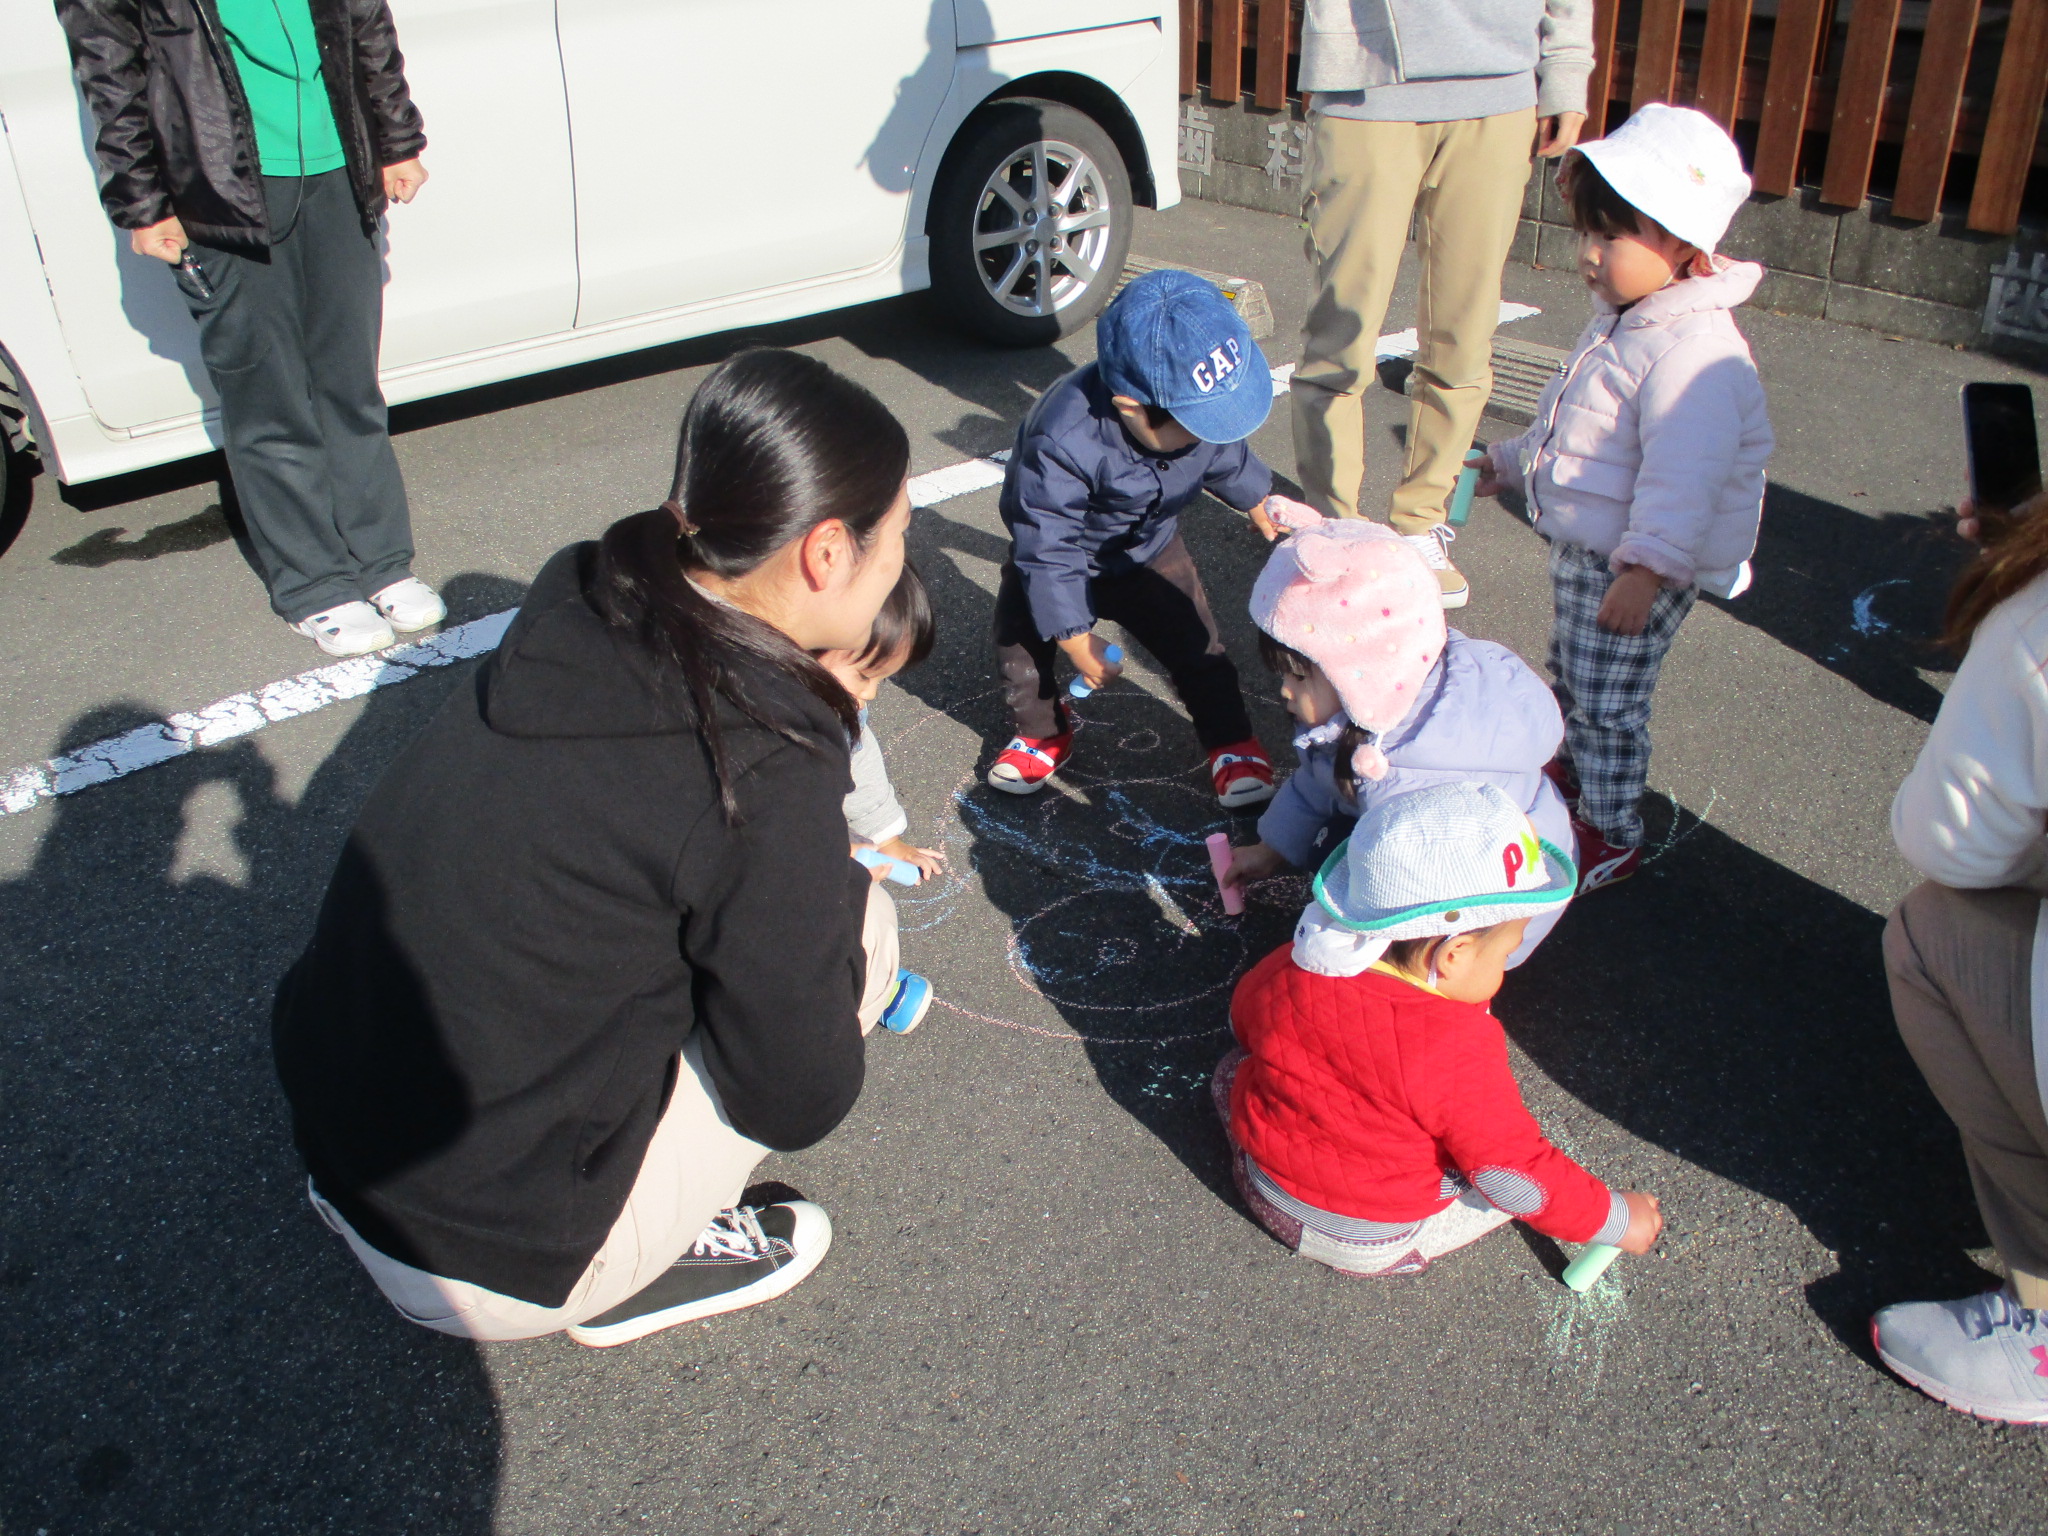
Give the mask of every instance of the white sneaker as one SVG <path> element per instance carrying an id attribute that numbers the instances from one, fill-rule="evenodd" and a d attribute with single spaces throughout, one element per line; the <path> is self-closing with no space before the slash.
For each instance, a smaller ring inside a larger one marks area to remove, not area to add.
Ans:
<path id="1" fill-rule="evenodd" d="M 415 577 L 409 576 L 372 594 L 370 603 L 399 633 L 409 633 L 435 625 L 446 617 L 446 605 L 434 590 Z"/>
<path id="2" fill-rule="evenodd" d="M 392 625 L 369 603 L 358 600 L 344 603 L 323 612 L 311 615 L 292 626 L 298 632 L 313 639 L 322 651 L 332 656 L 345 657 L 370 653 L 395 644 L 396 638 Z"/>
<path id="3" fill-rule="evenodd" d="M 1469 583 L 1447 557 L 1445 546 L 1456 538 L 1456 531 L 1446 524 L 1440 524 L 1425 533 L 1403 536 L 1405 542 L 1422 554 L 1425 563 L 1436 575 L 1442 590 L 1442 605 L 1446 610 L 1466 606 L 1470 594 Z"/>

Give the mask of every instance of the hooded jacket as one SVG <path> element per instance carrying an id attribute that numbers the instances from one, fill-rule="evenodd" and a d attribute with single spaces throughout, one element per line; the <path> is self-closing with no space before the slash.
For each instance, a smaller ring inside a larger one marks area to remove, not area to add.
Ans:
<path id="1" fill-rule="evenodd" d="M 176 215 L 192 239 L 218 248 L 261 252 L 271 245 L 253 118 L 213 0 L 56 0 L 80 91 L 99 128 L 94 144 L 103 206 L 116 228 L 139 230 Z M 419 112 L 411 100 L 387 0 L 309 0 L 323 77 L 365 232 L 371 235 L 386 205 L 381 168 L 416 158 L 427 145 Z"/>
<path id="2" fill-rule="evenodd" d="M 300 1149 L 316 1186 L 369 1244 L 409 1265 L 547 1307 L 563 1303 L 623 1208 L 693 1031 L 730 1124 L 773 1149 L 797 1149 L 824 1137 L 851 1108 L 863 1084 L 861 920 L 870 880 L 849 857 L 842 801 L 849 783 L 846 733 L 836 715 L 798 683 L 743 666 L 740 681 L 795 742 L 720 704 L 742 819 L 727 823 L 702 735 L 677 716 L 670 685 L 635 639 L 604 622 L 589 601 L 597 546 L 579 543 L 552 558 L 473 688 L 459 688 L 373 790 L 342 853 L 307 949 L 281 985 L 273 1027 L 276 1058 Z"/>
<path id="3" fill-rule="evenodd" d="M 1497 643 L 1474 639 L 1452 628 L 1442 654 L 1425 679 L 1407 716 L 1378 739 L 1389 772 L 1379 780 L 1360 779 L 1356 800 L 1346 797 L 1337 786 L 1333 747 L 1311 747 L 1260 816 L 1259 838 L 1298 867 L 1315 869 L 1341 838 L 1323 835 L 1333 821 L 1355 820 L 1371 803 L 1447 781 L 1493 783 L 1530 815 L 1540 836 L 1568 850 L 1573 846 L 1568 811 L 1543 771 L 1563 739 L 1563 721 L 1553 692 L 1514 651 Z"/>
<path id="4" fill-rule="evenodd" d="M 1651 569 L 1673 586 L 1698 585 L 1726 598 L 1745 590 L 1760 523 L 1767 461 L 1775 444 L 1755 363 L 1730 310 L 1748 300 L 1764 274 L 1759 264 L 1718 260 L 1715 273 L 1674 283 L 1621 311 L 1595 297 L 1596 311 L 1560 374 L 1544 389 L 1533 425 L 1519 437 L 1490 445 L 1494 474 L 1527 497 L 1538 533 L 1606 556 L 1615 572 L 1635 564 Z"/>
<path id="5" fill-rule="evenodd" d="M 1594 63 L 1592 0 L 1307 0 L 1301 35 L 1299 86 L 1314 95 L 1314 109 L 1333 115 L 1391 121 L 1426 122 L 1486 117 L 1535 105 L 1539 116 L 1586 111 L 1588 83 Z"/>

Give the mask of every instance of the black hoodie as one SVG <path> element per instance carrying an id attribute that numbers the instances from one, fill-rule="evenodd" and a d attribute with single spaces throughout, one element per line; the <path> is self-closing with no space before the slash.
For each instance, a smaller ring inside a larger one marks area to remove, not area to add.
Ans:
<path id="1" fill-rule="evenodd" d="M 604 623 L 588 599 L 597 546 L 579 543 L 548 562 L 494 657 L 383 774 L 344 849 L 307 950 L 280 986 L 273 1041 L 298 1143 L 316 1185 L 369 1244 L 407 1264 L 544 1306 L 562 1305 L 624 1206 L 693 1028 L 731 1124 L 767 1146 L 790 1151 L 822 1139 L 848 1112 L 863 1085 L 863 1045 L 856 1014 L 865 973 L 859 931 L 869 879 L 850 859 L 842 802 L 849 785 L 847 738 L 836 716 L 802 686 L 763 670 L 747 676 L 752 698 L 804 738 L 800 746 L 721 705 L 742 819 L 727 823 L 701 735 L 680 721 L 669 688 L 631 637 Z"/>

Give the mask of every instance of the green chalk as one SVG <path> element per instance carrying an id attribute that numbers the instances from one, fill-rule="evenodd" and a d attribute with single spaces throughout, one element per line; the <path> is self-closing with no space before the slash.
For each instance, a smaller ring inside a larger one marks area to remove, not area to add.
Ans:
<path id="1" fill-rule="evenodd" d="M 1595 1243 L 1587 1246 L 1564 1270 L 1561 1277 L 1564 1284 L 1575 1293 L 1583 1294 L 1592 1287 L 1621 1254 L 1622 1250 L 1616 1246 Z"/>
<path id="2" fill-rule="evenodd" d="M 1477 481 L 1489 458 L 1486 450 L 1474 448 L 1467 453 L 1447 509 L 1446 522 L 1454 528 L 1462 527 L 1468 519 L 1476 491 Z"/>

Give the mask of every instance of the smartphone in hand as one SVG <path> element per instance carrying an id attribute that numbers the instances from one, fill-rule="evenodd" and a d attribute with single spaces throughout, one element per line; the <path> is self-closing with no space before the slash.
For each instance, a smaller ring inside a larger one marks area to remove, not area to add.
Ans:
<path id="1" fill-rule="evenodd" d="M 2025 384 L 1979 381 L 1965 384 L 1961 390 L 1972 502 L 1981 511 L 2008 511 L 2041 491 L 2043 483 L 2032 390 Z"/>

